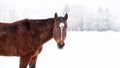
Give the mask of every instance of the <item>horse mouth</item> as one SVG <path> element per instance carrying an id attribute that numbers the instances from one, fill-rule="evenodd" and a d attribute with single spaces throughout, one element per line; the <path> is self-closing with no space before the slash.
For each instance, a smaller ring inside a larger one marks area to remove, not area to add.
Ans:
<path id="1" fill-rule="evenodd" d="M 57 45 L 59 49 L 63 49 L 63 48 L 65 44 L 66 43 L 57 43 Z"/>

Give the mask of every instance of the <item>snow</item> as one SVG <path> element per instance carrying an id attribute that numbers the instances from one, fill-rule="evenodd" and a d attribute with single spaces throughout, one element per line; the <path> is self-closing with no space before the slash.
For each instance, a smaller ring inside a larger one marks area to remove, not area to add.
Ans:
<path id="1" fill-rule="evenodd" d="M 120 41 L 119 43 L 120 37 L 120 32 L 116 32 L 109 31 L 105 32 L 69 32 L 67 33 L 67 37 L 65 41 L 66 42 L 65 45 L 64 49 L 60 50 L 57 47 L 56 43 L 53 39 L 48 42 L 44 44 L 43 50 L 39 56 L 37 62 L 37 68 L 120 68 Z M 0 57 L 0 68 L 19 68 L 19 57 L 2 57 L 4 56 Z"/>

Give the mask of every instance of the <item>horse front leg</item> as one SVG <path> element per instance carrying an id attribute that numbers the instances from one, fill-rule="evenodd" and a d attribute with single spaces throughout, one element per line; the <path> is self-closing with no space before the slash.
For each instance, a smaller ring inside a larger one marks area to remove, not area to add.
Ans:
<path id="1" fill-rule="evenodd" d="M 37 56 L 34 57 L 33 56 L 29 65 L 29 68 L 35 68 L 36 66 L 36 64 Z"/>
<path id="2" fill-rule="evenodd" d="M 34 57 L 33 56 L 30 62 L 29 67 L 30 68 L 36 68 L 36 63 L 38 54 L 42 51 L 42 46 L 36 53 Z"/>
<path id="3" fill-rule="evenodd" d="M 20 59 L 20 64 L 19 68 L 27 68 L 27 66 L 30 62 L 31 61 L 31 57 L 29 56 L 21 56 Z"/>

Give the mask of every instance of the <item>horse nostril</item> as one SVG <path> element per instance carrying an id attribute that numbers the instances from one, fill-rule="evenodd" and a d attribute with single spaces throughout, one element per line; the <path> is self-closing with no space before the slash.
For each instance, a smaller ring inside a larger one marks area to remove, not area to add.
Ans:
<path id="1" fill-rule="evenodd" d="M 57 45 L 59 49 L 63 49 L 63 48 L 65 44 L 66 43 L 57 43 Z"/>

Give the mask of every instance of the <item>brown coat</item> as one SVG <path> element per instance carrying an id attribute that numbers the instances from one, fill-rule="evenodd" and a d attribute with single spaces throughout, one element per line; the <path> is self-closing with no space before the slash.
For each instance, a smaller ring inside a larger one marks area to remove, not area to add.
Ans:
<path id="1" fill-rule="evenodd" d="M 18 21 L 11 23 L 0 23 L 0 55 L 7 56 L 24 56 L 29 54 L 33 55 L 34 54 L 41 48 L 43 43 L 44 43 L 52 38 L 52 32 L 53 28 L 54 20 L 52 17 L 51 19 L 39 20 L 34 20 L 26 19 Z"/>

